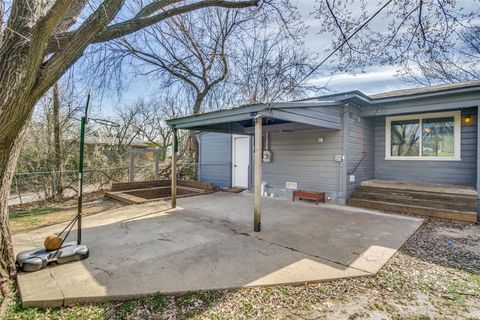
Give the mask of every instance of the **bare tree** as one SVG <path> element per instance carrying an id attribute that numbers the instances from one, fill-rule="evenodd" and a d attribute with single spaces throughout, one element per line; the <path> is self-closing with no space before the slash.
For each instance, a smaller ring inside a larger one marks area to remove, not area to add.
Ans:
<path id="1" fill-rule="evenodd" d="M 335 58 L 339 71 L 358 71 L 375 64 L 409 66 L 416 61 L 424 62 L 427 56 L 434 58 L 441 57 L 442 53 L 451 52 L 458 40 L 459 33 L 471 24 L 478 15 L 478 10 L 472 5 L 471 9 L 459 7 L 459 1 L 453 0 L 420 0 L 416 1 L 400 0 L 385 0 L 374 9 L 367 1 L 337 0 L 316 0 L 316 7 L 317 18 L 321 21 L 322 31 L 336 35 L 331 47 L 341 48 Z M 375 15 L 375 19 L 364 25 L 368 18 Z M 348 36 L 355 32 L 356 36 L 350 40 Z"/>
<path id="2" fill-rule="evenodd" d="M 8 220 L 8 209 L 7 200 L 9 195 L 12 178 L 26 126 L 36 103 L 41 97 L 83 53 L 90 44 L 104 42 L 127 35 L 164 20 L 191 11 L 208 7 L 242 8 L 257 5 L 257 0 L 237 1 L 208 0 L 200 1 L 171 1 L 155 0 L 144 6 L 131 16 L 123 19 L 119 12 L 125 5 L 124 0 L 104 0 L 97 5 L 86 0 L 71 1 L 61 0 L 40 1 L 24 0 L 14 0 L 10 4 L 8 20 L 5 25 L 2 18 L 2 27 L 0 31 L 0 185 L 0 289 L 3 296 L 8 293 L 7 281 L 15 276 L 15 266 Z M 61 32 L 64 24 L 75 27 L 73 31 Z M 0 0 L 0 17 L 4 16 L 4 1 Z M 81 13 L 85 13 L 86 18 L 77 20 Z"/>
<path id="3" fill-rule="evenodd" d="M 173 18 L 163 24 L 144 29 L 141 33 L 142 37 L 124 37 L 109 44 L 110 57 L 116 61 L 133 58 L 137 73 L 141 75 L 147 75 L 152 80 L 160 83 L 167 88 L 185 88 L 193 94 L 193 103 L 190 114 L 197 114 L 201 112 L 204 100 L 211 91 L 226 78 L 229 71 L 229 62 L 227 57 L 231 49 L 227 42 L 240 24 L 248 20 L 251 16 L 244 15 L 237 11 L 235 12 L 216 9 L 206 12 L 194 13 Z M 194 162 L 198 162 L 198 144 L 193 132 L 190 138 L 191 152 Z"/>
<path id="4" fill-rule="evenodd" d="M 164 147 L 164 143 L 168 142 L 171 132 L 171 128 L 165 124 L 165 120 L 178 115 L 179 111 L 174 108 L 170 101 L 146 100 L 141 98 L 133 103 L 121 106 L 117 109 L 119 127 L 114 134 L 116 138 L 116 142 L 118 146 L 123 147 L 127 146 L 135 139 L 140 139 L 151 143 L 160 147 Z"/>
<path id="5" fill-rule="evenodd" d="M 166 148 L 170 145 L 172 130 L 166 123 L 165 120 L 188 114 L 178 104 L 178 100 L 167 97 L 159 101 L 156 99 L 147 100 L 141 99 L 132 104 L 123 107 L 118 110 L 121 125 L 117 135 L 117 141 L 120 143 L 127 140 L 126 137 L 128 131 L 129 142 L 135 139 L 147 141 L 161 148 L 162 150 L 162 158 L 165 159 Z"/>
<path id="6" fill-rule="evenodd" d="M 400 71 L 400 75 L 408 81 L 423 85 L 430 85 L 436 83 L 451 83 L 472 80 L 480 80 L 480 26 L 475 26 L 459 31 L 457 41 L 459 44 L 455 45 L 448 51 L 426 53 L 418 57 L 412 63 L 405 63 Z"/>
<path id="7" fill-rule="evenodd" d="M 295 99 L 320 92 L 322 88 L 301 81 L 310 70 L 317 56 L 304 49 L 303 38 L 298 36 L 293 39 L 282 28 L 268 32 L 266 25 L 252 30 L 248 33 L 240 35 L 237 41 L 239 45 L 232 60 L 233 69 L 227 85 L 228 91 L 234 93 L 233 98 L 236 104 L 248 104 Z"/>
<path id="8" fill-rule="evenodd" d="M 120 59 L 135 57 L 137 61 L 137 72 L 141 74 L 148 74 L 152 79 L 171 86 L 181 82 L 180 86 L 189 86 L 194 92 L 194 102 L 191 113 L 198 114 L 201 110 L 203 100 L 212 88 L 224 79 L 228 73 L 227 50 L 226 44 L 229 37 L 244 19 L 240 12 L 213 10 L 212 11 L 180 16 L 171 19 L 162 26 L 156 26 L 143 30 L 141 38 L 125 37 L 109 44 L 109 48 Z"/>

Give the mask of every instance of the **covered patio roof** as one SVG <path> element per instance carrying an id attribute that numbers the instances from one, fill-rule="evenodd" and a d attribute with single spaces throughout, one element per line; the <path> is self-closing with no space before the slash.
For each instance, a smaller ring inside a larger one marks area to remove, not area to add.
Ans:
<path id="1" fill-rule="evenodd" d="M 178 129 L 254 135 L 254 164 L 253 168 L 254 178 L 254 231 L 259 232 L 261 228 L 261 209 L 262 157 L 264 152 L 262 144 L 262 131 L 277 130 L 296 130 L 306 128 L 319 127 L 334 130 L 341 130 L 343 125 L 342 116 L 345 102 L 333 99 L 325 99 L 321 101 L 311 100 L 277 103 L 271 103 L 248 105 L 232 109 L 215 111 L 196 115 L 168 120 L 167 122 L 174 130 L 172 145 L 176 146 Z M 172 177 L 171 196 L 172 208 L 176 208 L 176 152 L 172 152 Z"/>
<path id="2" fill-rule="evenodd" d="M 256 116 L 262 116 L 264 125 L 285 125 L 295 123 L 310 126 L 320 127 L 338 130 L 342 128 L 342 122 L 340 112 L 333 112 L 327 108 L 321 107 L 332 107 L 343 106 L 344 102 L 331 100 L 329 101 L 303 101 L 279 103 L 271 103 L 250 105 L 246 105 L 231 109 L 215 111 L 184 117 L 167 120 L 167 124 L 176 129 L 183 129 L 205 131 L 233 133 L 252 134 L 253 121 Z M 314 113 L 312 109 L 315 108 Z"/>
<path id="3" fill-rule="evenodd" d="M 294 123 L 332 129 L 341 129 L 341 113 L 332 113 L 330 107 L 338 107 L 350 104 L 363 107 L 362 116 L 386 115 L 410 112 L 427 112 L 433 110 L 451 109 L 455 107 L 470 107 L 472 102 L 471 98 L 461 101 L 457 99 L 451 103 L 441 102 L 436 101 L 433 105 L 423 102 L 432 99 L 448 97 L 453 98 L 468 95 L 477 95 L 480 91 L 480 81 L 468 81 L 451 84 L 437 85 L 386 92 L 369 96 L 357 90 L 314 97 L 296 101 L 277 103 L 266 103 L 240 106 L 235 108 L 210 112 L 167 120 L 167 124 L 174 128 L 191 130 L 246 134 L 253 133 L 248 128 L 253 126 L 253 119 L 258 115 L 263 116 L 264 126 L 268 120 L 268 125 Z M 409 109 L 403 105 L 412 102 L 417 102 Z M 422 101 L 421 105 L 417 104 Z"/>

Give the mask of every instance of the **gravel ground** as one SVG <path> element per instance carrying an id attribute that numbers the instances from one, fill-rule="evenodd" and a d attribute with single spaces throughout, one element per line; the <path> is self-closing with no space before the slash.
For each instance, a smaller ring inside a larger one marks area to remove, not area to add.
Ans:
<path id="1" fill-rule="evenodd" d="M 5 319 L 209 319 L 480 319 L 480 225 L 467 224 L 435 219 L 428 219 L 376 276 L 296 286 L 288 286 L 194 293 L 174 297 L 159 294 L 145 299 L 125 302 L 96 305 L 72 306 L 67 308 L 39 310 L 33 308 L 23 309 L 17 300 L 11 308 Z"/>

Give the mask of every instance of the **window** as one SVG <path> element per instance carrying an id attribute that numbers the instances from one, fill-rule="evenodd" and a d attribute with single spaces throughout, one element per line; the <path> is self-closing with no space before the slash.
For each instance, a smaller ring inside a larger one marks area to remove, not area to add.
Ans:
<path id="1" fill-rule="evenodd" d="M 419 142 L 420 134 L 420 120 L 402 120 L 398 121 L 391 121 L 391 156 L 418 156 L 419 152 L 420 140 Z"/>
<path id="2" fill-rule="evenodd" d="M 424 114 L 389 117 L 386 118 L 386 160 L 460 160 L 460 142 L 461 118 L 460 111 Z"/>

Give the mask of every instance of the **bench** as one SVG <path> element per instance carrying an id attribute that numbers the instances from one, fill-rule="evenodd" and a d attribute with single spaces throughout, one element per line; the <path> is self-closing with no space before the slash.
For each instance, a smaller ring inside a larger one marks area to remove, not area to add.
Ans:
<path id="1" fill-rule="evenodd" d="M 301 190 L 297 190 L 293 192 L 293 203 L 297 197 L 299 199 L 303 199 L 314 200 L 318 206 L 319 202 L 325 203 L 325 192 L 320 192 Z"/>

